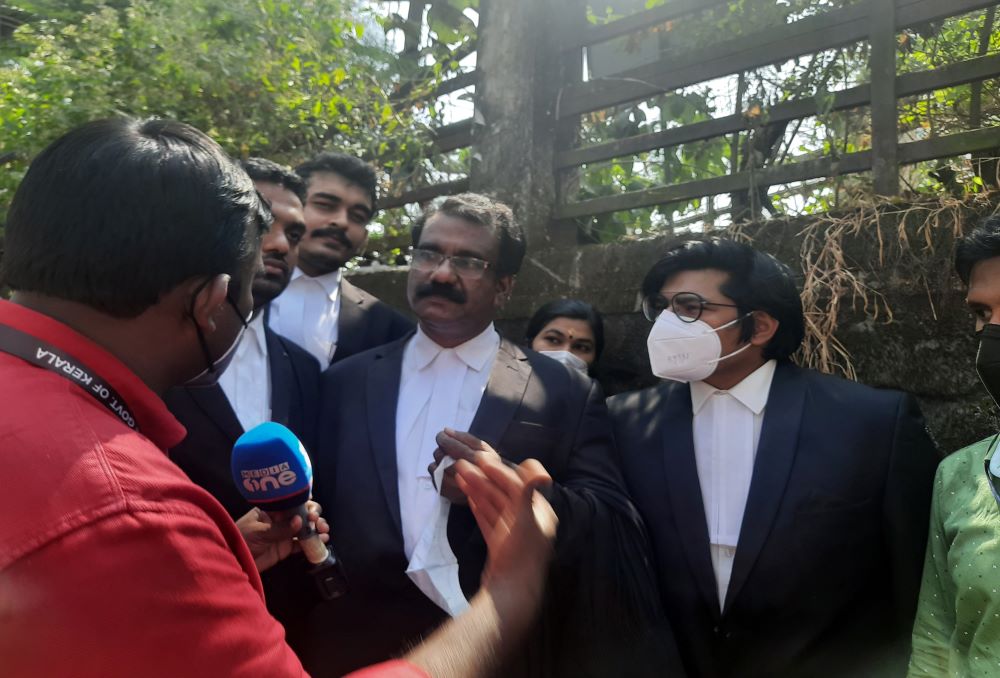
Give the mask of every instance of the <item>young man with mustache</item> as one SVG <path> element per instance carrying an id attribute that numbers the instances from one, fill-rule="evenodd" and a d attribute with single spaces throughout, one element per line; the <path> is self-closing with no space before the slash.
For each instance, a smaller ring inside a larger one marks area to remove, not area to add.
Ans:
<path id="1" fill-rule="evenodd" d="M 656 596 L 638 518 L 625 493 L 600 387 L 580 372 L 500 338 L 492 322 L 509 298 L 527 246 L 510 208 L 487 197 L 471 193 L 450 197 L 427 211 L 415 226 L 406 295 L 420 323 L 415 333 L 335 364 L 323 375 L 315 498 L 326 507 L 335 535 L 332 539 L 346 568 L 351 590 L 342 598 L 316 607 L 308 625 L 326 632 L 326 640 L 300 655 L 308 669 L 335 676 L 376 659 L 394 656 L 468 605 L 467 599 L 479 588 L 486 551 L 471 512 L 454 483 L 454 468 L 443 462 L 436 435 L 475 436 L 513 463 L 531 455 L 546 467 L 555 482 L 549 498 L 560 520 L 549 614 L 535 634 L 527 665 L 508 666 L 500 675 L 669 675 L 671 648 L 656 656 L 645 643 L 656 623 Z M 336 638 L 350 638 L 351 656 L 339 655 L 339 664 L 330 663 L 326 647 Z M 657 637 L 671 642 L 669 631 Z"/>
<path id="2" fill-rule="evenodd" d="M 374 169 L 360 159 L 345 154 L 326 152 L 296 167 L 296 171 L 308 185 L 304 205 L 304 217 L 307 230 L 300 247 L 299 262 L 286 292 L 271 306 L 269 323 L 272 328 L 308 350 L 319 362 L 322 369 L 351 355 L 399 338 L 412 330 L 413 323 L 390 307 L 343 278 L 342 267 L 357 255 L 367 241 L 367 227 L 376 212 L 376 177 Z"/>
<path id="3" fill-rule="evenodd" d="M 297 261 L 299 244 L 306 230 L 303 215 L 304 183 L 293 171 L 266 159 L 252 158 L 242 164 L 274 217 L 271 228 L 262 238 L 263 269 L 256 273 L 252 286 L 254 308 L 253 315 L 229 365 L 220 377 L 218 385 L 210 387 L 183 387 L 171 390 L 164 398 L 172 412 L 188 430 L 188 436 L 181 445 L 171 450 L 171 457 L 195 482 L 211 492 L 235 516 L 243 515 L 249 507 L 232 482 L 229 464 L 232 445 L 242 433 L 265 421 L 275 421 L 287 426 L 301 439 L 311 454 L 315 446 L 316 403 L 318 399 L 319 364 L 309 353 L 266 325 L 267 306 L 286 288 Z"/>
<path id="4" fill-rule="evenodd" d="M 308 352 L 266 326 L 267 305 L 286 288 L 298 257 L 298 247 L 306 229 L 303 216 L 304 183 L 291 169 L 262 158 L 250 158 L 242 164 L 262 199 L 270 209 L 273 219 L 269 231 L 263 235 L 261 245 L 263 267 L 254 276 L 252 287 L 254 313 L 230 362 L 214 386 L 181 386 L 166 392 L 164 399 L 170 411 L 189 432 L 182 442 L 170 450 L 170 458 L 197 484 L 212 494 L 235 519 L 251 509 L 232 481 L 230 465 L 232 447 L 243 432 L 269 420 L 290 427 L 311 454 L 314 450 L 319 386 L 319 364 Z M 293 559 L 282 562 L 262 575 L 269 611 L 285 625 L 291 643 L 293 623 L 316 597 L 303 559 Z"/>

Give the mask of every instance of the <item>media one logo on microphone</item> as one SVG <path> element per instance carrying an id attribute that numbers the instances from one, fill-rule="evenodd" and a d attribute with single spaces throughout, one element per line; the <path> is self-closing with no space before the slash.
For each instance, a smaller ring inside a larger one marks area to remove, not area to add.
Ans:
<path id="1" fill-rule="evenodd" d="M 291 470 L 288 461 L 283 463 L 259 469 L 241 470 L 241 476 L 243 480 L 243 486 L 250 492 L 265 492 L 269 490 L 274 490 L 292 485 L 298 480 L 296 473 Z"/>

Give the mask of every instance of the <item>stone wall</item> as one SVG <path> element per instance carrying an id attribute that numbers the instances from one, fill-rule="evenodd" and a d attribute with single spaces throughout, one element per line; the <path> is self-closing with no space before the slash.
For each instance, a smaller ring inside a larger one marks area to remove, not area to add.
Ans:
<path id="1" fill-rule="evenodd" d="M 943 450 L 952 451 L 996 431 L 993 405 L 976 378 L 974 360 L 977 344 L 961 286 L 951 271 L 955 222 L 943 222 L 924 233 L 917 225 L 903 230 L 911 236 L 903 243 L 897 233 L 898 219 L 883 216 L 878 227 L 861 229 L 861 234 L 842 238 L 845 261 L 873 291 L 883 295 L 893 317 L 888 323 L 884 310 L 876 320 L 859 307 L 852 309 L 850 296 L 842 297 L 837 337 L 849 351 L 859 380 L 874 386 L 907 390 L 919 398 L 930 428 Z M 664 237 L 637 241 L 530 252 L 515 286 L 515 293 L 497 326 L 509 339 L 520 340 L 529 315 L 543 302 L 562 296 L 576 296 L 594 304 L 605 314 L 606 344 L 599 376 L 609 394 L 653 384 L 644 345 L 649 326 L 639 310 L 638 286 L 646 271 L 675 239 Z M 801 272 L 803 232 L 808 220 L 771 221 L 743 231 L 760 248 L 770 252 Z M 397 307 L 405 310 L 405 269 L 359 270 L 354 273 L 351 281 Z M 980 215 L 971 212 L 958 220 L 973 220 Z"/>

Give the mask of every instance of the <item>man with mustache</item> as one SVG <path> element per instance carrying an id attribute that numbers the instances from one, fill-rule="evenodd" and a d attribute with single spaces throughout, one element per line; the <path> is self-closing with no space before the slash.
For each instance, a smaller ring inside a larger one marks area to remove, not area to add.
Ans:
<path id="1" fill-rule="evenodd" d="M 326 152 L 298 166 L 295 170 L 307 184 L 304 213 L 307 230 L 300 247 L 299 262 L 286 292 L 271 306 L 269 324 L 274 330 L 305 348 L 319 361 L 321 368 L 354 354 L 399 338 L 412 330 L 412 322 L 390 307 L 343 278 L 342 267 L 357 255 L 367 242 L 367 227 L 376 212 L 376 176 L 373 168 L 359 159 L 345 154 Z"/>
<path id="2" fill-rule="evenodd" d="M 656 625 L 656 595 L 638 517 L 625 493 L 600 387 L 580 372 L 502 339 L 492 323 L 510 295 L 527 246 L 509 207 L 482 195 L 468 193 L 451 197 L 424 213 L 415 226 L 406 294 L 419 323 L 416 333 L 337 363 L 323 375 L 315 494 L 333 525 L 332 540 L 344 564 L 351 587 L 346 596 L 316 607 L 308 625 L 325 630 L 327 640 L 299 653 L 308 669 L 319 675 L 338 675 L 378 658 L 395 656 L 468 605 L 467 600 L 479 587 L 486 551 L 469 508 L 456 488 L 449 462 L 443 462 L 436 435 L 458 438 L 475 448 L 481 439 L 511 463 L 529 456 L 540 460 L 555 481 L 549 498 L 560 520 L 556 560 L 550 579 L 549 613 L 534 635 L 528 663 L 509 666 L 498 675 L 669 675 L 670 653 L 653 656 L 645 634 Z M 331 662 L 327 646 L 337 638 L 352 650 Z M 657 637 L 670 643 L 669 631 Z"/>
<path id="3" fill-rule="evenodd" d="M 169 452 L 171 459 L 196 483 L 211 493 L 235 519 L 251 509 L 232 481 L 230 462 L 232 447 L 242 433 L 265 421 L 275 421 L 289 427 L 312 454 L 315 444 L 319 373 L 319 364 L 308 352 L 266 326 L 267 305 L 286 288 L 298 255 L 298 246 L 306 229 L 303 217 L 304 182 L 290 169 L 263 158 L 250 158 L 242 164 L 274 217 L 270 229 L 262 238 L 263 269 L 256 273 L 252 286 L 254 312 L 230 363 L 214 386 L 181 386 L 167 392 L 164 399 L 171 412 L 187 428 L 188 436 Z M 285 561 L 263 575 L 269 610 L 288 627 L 300 609 L 315 597 L 302 559 Z"/>

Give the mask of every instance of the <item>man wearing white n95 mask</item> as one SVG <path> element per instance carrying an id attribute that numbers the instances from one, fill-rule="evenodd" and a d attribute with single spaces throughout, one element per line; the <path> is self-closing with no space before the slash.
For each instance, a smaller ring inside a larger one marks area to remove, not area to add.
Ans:
<path id="1" fill-rule="evenodd" d="M 689 675 L 735 678 L 903 675 L 908 652 L 907 631 L 914 616 L 932 478 L 939 457 L 912 398 L 900 392 L 878 390 L 795 366 L 790 360 L 804 337 L 804 318 L 798 293 L 788 268 L 768 255 L 735 241 L 710 240 L 680 244 L 653 266 L 643 282 L 644 312 L 653 323 L 647 342 L 652 372 L 666 381 L 656 387 L 610 399 L 609 404 L 628 488 L 650 531 L 663 603 Z"/>

